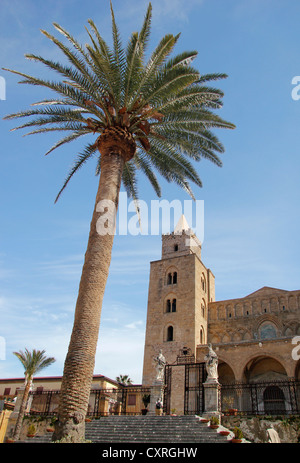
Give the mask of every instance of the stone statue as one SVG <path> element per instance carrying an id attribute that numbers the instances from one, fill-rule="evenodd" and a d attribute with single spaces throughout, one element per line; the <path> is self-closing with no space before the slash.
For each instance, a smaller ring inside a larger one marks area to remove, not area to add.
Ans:
<path id="1" fill-rule="evenodd" d="M 269 435 L 268 443 L 281 443 L 281 441 L 279 437 L 278 433 L 271 424 L 271 428 L 267 429 L 268 437 Z"/>
<path id="2" fill-rule="evenodd" d="M 153 358 L 156 364 L 155 369 L 156 367 L 156 381 L 163 381 L 164 375 L 164 368 L 166 364 L 166 362 L 165 358 L 162 353 L 162 350 L 160 349 L 159 353 L 157 356 Z"/>
<path id="3" fill-rule="evenodd" d="M 208 348 L 209 350 L 207 355 L 204 358 L 204 359 L 206 363 L 206 369 L 208 376 L 207 380 L 213 380 L 217 381 L 218 377 L 218 370 L 217 372 L 218 364 L 218 359 L 217 354 L 213 351 L 211 343 L 210 345 L 209 343 Z"/>

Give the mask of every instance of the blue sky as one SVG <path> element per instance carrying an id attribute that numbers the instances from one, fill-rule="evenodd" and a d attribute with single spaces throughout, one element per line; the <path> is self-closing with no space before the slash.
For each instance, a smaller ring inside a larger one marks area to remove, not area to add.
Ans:
<path id="1" fill-rule="evenodd" d="M 201 73 L 224 72 L 230 77 L 217 85 L 225 91 L 224 106 L 219 115 L 237 125 L 234 131 L 215 131 L 227 150 L 222 157 L 223 167 L 219 168 L 204 160 L 197 165 L 204 188 L 194 190 L 197 200 L 204 200 L 204 239 L 202 249 L 203 262 L 216 274 L 216 300 L 242 297 L 266 285 L 289 290 L 299 289 L 299 241 L 300 101 L 292 99 L 292 79 L 300 74 L 299 29 L 300 5 L 297 0 L 163 0 L 152 0 L 153 12 L 151 49 L 165 33 L 182 33 L 175 51 L 197 49 L 199 54 L 194 64 Z M 54 199 L 81 144 L 67 145 L 48 156 L 43 155 L 57 138 L 48 135 L 23 137 L 21 131 L 11 132 L 14 122 L 2 121 L 3 116 L 25 108 L 44 97 L 42 89 L 19 85 L 17 77 L 0 69 L 0 76 L 6 79 L 6 100 L 0 100 L 1 133 L 0 210 L 0 339 L 5 341 L 5 353 L 0 353 L 0 378 L 22 376 L 22 367 L 11 352 L 26 348 L 44 349 L 58 360 L 44 374 L 61 375 L 71 331 L 76 298 L 98 179 L 92 162 L 79 172 L 55 206 Z M 137 384 L 141 379 L 150 261 L 160 259 L 161 239 L 159 235 L 131 236 L 116 236 L 113 252 L 111 269 L 104 300 L 95 371 L 113 378 L 119 374 L 128 374 Z M 109 1 L 49 0 L 2 0 L 0 6 L 0 65 L 35 75 L 45 75 L 43 69 L 24 58 L 24 53 L 36 53 L 49 58 L 60 59 L 54 46 L 40 32 L 40 28 L 54 33 L 52 23 L 57 22 L 67 29 L 82 43 L 89 41 L 84 26 L 91 17 L 107 41 L 111 40 Z M 114 0 L 113 4 L 118 25 L 125 44 L 131 32 L 140 29 L 148 1 Z M 174 185 L 162 183 L 163 199 L 185 201 L 189 197 Z M 142 176 L 139 181 L 140 198 L 148 203 L 157 197 Z"/>

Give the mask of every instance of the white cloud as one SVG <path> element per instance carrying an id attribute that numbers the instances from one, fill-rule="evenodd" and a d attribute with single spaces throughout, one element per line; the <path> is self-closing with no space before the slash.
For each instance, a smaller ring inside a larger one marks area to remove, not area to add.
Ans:
<path id="1" fill-rule="evenodd" d="M 166 25 L 166 19 L 170 25 L 170 21 L 188 22 L 188 15 L 195 9 L 201 7 L 205 0 L 190 0 L 187 2 L 184 0 L 152 0 L 153 24 L 160 27 Z M 122 1 L 122 6 L 116 1 L 113 3 L 115 14 L 117 18 L 117 23 L 124 19 L 124 18 L 136 27 L 137 27 L 137 18 L 143 18 L 146 12 L 149 2 L 148 0 L 144 0 L 137 2 L 133 2 L 132 0 Z"/>
<path id="2" fill-rule="evenodd" d="M 81 273 L 83 262 L 83 255 L 69 255 L 71 256 L 66 256 L 62 259 L 59 259 L 51 261 L 43 262 L 38 265 L 38 271 L 42 271 L 45 274 L 51 274 L 61 278 L 61 277 L 71 279 L 78 279 Z"/>
<path id="3" fill-rule="evenodd" d="M 140 326 L 143 326 L 144 324 L 144 322 L 140 320 L 139 321 L 133 322 L 129 324 L 125 325 L 125 328 L 127 328 L 131 330 L 135 330 L 136 329 Z"/>
<path id="4" fill-rule="evenodd" d="M 134 383 L 140 383 L 142 378 L 142 372 L 145 334 L 143 329 L 127 331 L 128 329 L 122 330 L 106 331 L 103 329 L 100 333 L 96 357 L 95 368 L 95 372 L 103 374 L 113 379 L 120 374 L 128 374 Z"/>

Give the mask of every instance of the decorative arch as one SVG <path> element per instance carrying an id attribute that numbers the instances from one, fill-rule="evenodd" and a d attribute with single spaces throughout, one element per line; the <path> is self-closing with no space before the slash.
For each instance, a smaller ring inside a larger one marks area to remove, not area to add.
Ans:
<path id="1" fill-rule="evenodd" d="M 226 318 L 234 318 L 235 316 L 235 309 L 233 304 L 231 303 L 226 305 Z"/>
<path id="2" fill-rule="evenodd" d="M 242 335 L 240 331 L 241 330 L 237 330 L 233 333 L 232 340 L 234 342 L 238 342 L 242 340 Z"/>
<path id="3" fill-rule="evenodd" d="M 214 333 L 210 335 L 210 342 L 213 344 L 217 344 L 221 343 L 221 337 L 220 333 Z"/>
<path id="4" fill-rule="evenodd" d="M 252 334 L 250 330 L 244 330 L 242 336 L 242 340 L 245 341 L 252 340 L 253 337 Z"/>
<path id="5" fill-rule="evenodd" d="M 163 308 L 164 313 L 169 313 L 176 312 L 177 310 L 177 299 L 175 294 L 174 293 L 170 293 L 165 297 L 164 301 Z"/>
<path id="6" fill-rule="evenodd" d="M 232 368 L 228 362 L 223 361 L 219 358 L 218 373 L 218 380 L 222 386 L 222 384 L 225 384 L 234 383 L 236 379 L 235 376 L 234 372 Z"/>
<path id="7" fill-rule="evenodd" d="M 288 299 L 288 304 L 289 308 L 291 311 L 295 311 L 297 308 L 297 301 L 295 296 L 294 295 L 290 295 Z"/>
<path id="8" fill-rule="evenodd" d="M 226 311 L 223 305 L 219 305 L 217 308 L 217 317 L 220 321 L 221 320 L 226 318 Z"/>
<path id="9" fill-rule="evenodd" d="M 278 331 L 276 326 L 273 322 L 269 321 L 264 321 L 259 327 L 259 339 L 263 339 L 261 340 L 268 339 L 274 339 L 278 337 Z"/>
<path id="10" fill-rule="evenodd" d="M 251 315 L 252 313 L 252 307 L 250 303 L 248 302 L 246 302 L 243 307 L 243 316 L 245 316 L 246 317 Z"/>
<path id="11" fill-rule="evenodd" d="M 284 367 L 284 362 L 276 356 L 267 353 L 263 355 L 259 354 L 253 357 L 246 362 L 243 373 L 243 378 L 247 383 L 256 382 L 282 380 L 286 380 L 288 376 L 285 368 Z"/>
<path id="12" fill-rule="evenodd" d="M 297 330 L 298 324 L 297 322 L 290 322 L 285 328 L 283 332 L 283 335 L 287 337 L 291 337 L 297 334 Z"/>
<path id="13" fill-rule="evenodd" d="M 222 343 L 228 343 L 232 341 L 230 340 L 232 340 L 230 335 L 227 333 L 225 333 L 222 338 L 222 342 L 221 340 Z"/>
<path id="14" fill-rule="evenodd" d="M 238 317 L 242 317 L 244 315 L 243 310 L 243 305 L 240 303 L 236 303 L 235 306 L 235 316 Z"/>
<path id="15" fill-rule="evenodd" d="M 269 314 L 262 314 L 257 320 L 254 326 L 254 332 L 256 335 L 257 339 L 272 339 L 272 331 L 271 331 L 273 328 L 273 336 L 277 337 L 281 336 L 282 332 L 282 324 L 279 319 L 275 315 Z M 269 327 L 269 333 L 268 330 L 268 325 Z"/>
<path id="16" fill-rule="evenodd" d="M 166 270 L 165 275 L 165 285 L 167 285 L 168 286 L 177 284 L 178 280 L 178 268 L 172 265 Z"/>

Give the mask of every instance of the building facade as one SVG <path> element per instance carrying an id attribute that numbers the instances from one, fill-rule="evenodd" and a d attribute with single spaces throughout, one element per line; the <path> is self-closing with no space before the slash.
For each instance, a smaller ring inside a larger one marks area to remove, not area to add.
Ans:
<path id="1" fill-rule="evenodd" d="M 143 385 L 152 385 L 155 379 L 155 371 L 153 358 L 161 349 L 168 365 L 175 365 L 183 350 L 189 351 L 190 362 L 197 364 L 203 363 L 210 343 L 218 356 L 218 372 L 220 384 L 242 383 L 247 384 L 296 380 L 300 382 L 300 346 L 300 311 L 300 291 L 287 291 L 274 288 L 264 287 L 253 293 L 241 298 L 215 302 L 215 278 L 211 270 L 206 267 L 201 259 L 201 244 L 182 216 L 173 233 L 162 236 L 162 255 L 160 260 L 151 263 L 150 272 L 143 373 Z M 187 389 L 186 368 L 178 368 L 172 370 L 172 405 L 180 412 L 184 411 L 184 396 Z"/>

